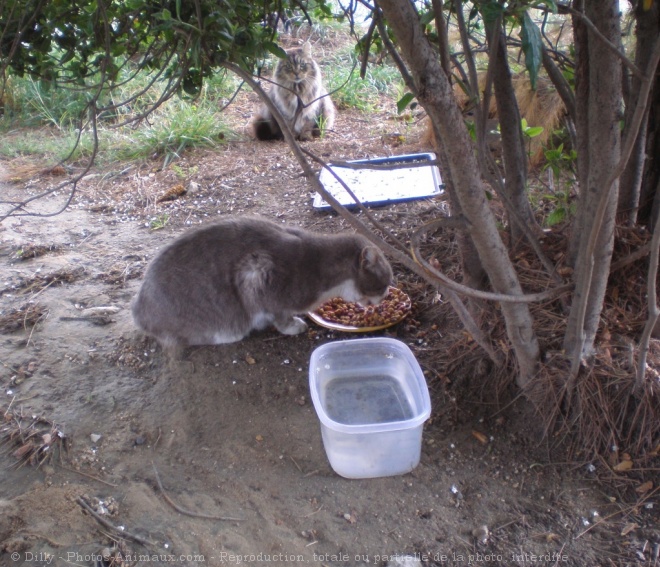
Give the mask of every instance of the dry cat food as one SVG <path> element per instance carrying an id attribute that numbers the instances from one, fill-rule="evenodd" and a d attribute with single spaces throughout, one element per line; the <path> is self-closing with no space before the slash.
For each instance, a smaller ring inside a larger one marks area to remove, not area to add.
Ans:
<path id="1" fill-rule="evenodd" d="M 341 298 L 333 298 L 322 304 L 314 313 L 327 322 L 360 328 L 365 327 L 379 327 L 391 325 L 403 319 L 409 312 L 411 308 L 410 298 L 402 291 L 394 287 L 390 287 L 388 294 L 379 304 L 365 307 L 355 303 L 345 301 Z"/>

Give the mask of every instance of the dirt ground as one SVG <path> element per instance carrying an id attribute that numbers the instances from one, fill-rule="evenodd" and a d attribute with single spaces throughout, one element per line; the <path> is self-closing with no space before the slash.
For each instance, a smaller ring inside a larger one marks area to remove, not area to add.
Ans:
<path id="1" fill-rule="evenodd" d="M 344 230 L 345 225 L 336 214 L 312 210 L 310 189 L 286 145 L 244 139 L 219 148 L 186 154 L 174 167 L 161 168 L 162 160 L 92 172 L 80 185 L 74 202 L 64 213 L 49 218 L 11 217 L 0 225 L 0 307 L 5 324 L 0 340 L 3 427 L 0 487 L 0 566 L 238 565 L 337 566 L 350 565 L 659 565 L 658 500 L 635 497 L 633 480 L 614 473 L 601 461 L 569 461 L 539 438 L 538 419 L 519 401 L 484 399 L 474 394 L 490 372 L 473 352 L 463 365 L 454 346 L 461 333 L 450 311 L 433 290 L 395 266 L 397 282 L 414 300 L 412 319 L 380 334 L 404 340 L 414 351 L 426 375 L 432 397 L 432 416 L 425 426 L 421 462 L 412 473 L 386 478 L 350 481 L 335 474 L 327 461 L 308 387 L 308 360 L 317 345 L 352 337 L 310 325 L 309 333 L 291 337 L 268 330 L 231 345 L 186 349 L 181 360 L 169 362 L 158 346 L 135 331 L 128 308 L 147 264 L 161 246 L 193 226 L 231 214 L 257 214 L 321 231 Z M 419 124 L 405 128 L 385 115 L 371 119 L 342 110 L 333 133 L 306 146 L 327 159 L 375 157 L 421 151 Z M 379 220 L 405 238 L 411 229 L 447 209 L 441 198 L 373 209 Z M 21 200 L 63 180 L 43 174 L 32 181 L 4 184 L 2 194 Z M 166 191 L 181 183 L 189 192 L 174 201 L 156 202 Z M 62 192 L 39 202 L 42 212 L 54 211 L 66 196 Z"/>

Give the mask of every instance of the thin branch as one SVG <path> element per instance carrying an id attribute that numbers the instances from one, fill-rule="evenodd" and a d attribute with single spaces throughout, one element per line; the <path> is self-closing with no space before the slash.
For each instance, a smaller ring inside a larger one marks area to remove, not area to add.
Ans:
<path id="1" fill-rule="evenodd" d="M 494 363 L 499 367 L 502 363 L 502 357 L 500 353 L 494 350 L 488 338 L 479 327 L 470 313 L 454 290 L 436 283 L 441 292 L 447 295 L 452 306 L 458 316 L 466 329 L 481 348 L 486 352 Z M 422 234 L 442 227 L 456 229 L 466 229 L 466 220 L 461 217 L 448 217 L 434 220 L 425 225 L 418 231 L 414 235 L 411 242 L 411 253 L 414 260 L 424 268 L 428 270 L 433 279 L 436 279 L 435 269 L 423 258 L 419 248 Z"/>
<path id="2" fill-rule="evenodd" d="M 378 28 L 382 41 L 393 60 L 401 75 L 404 82 L 413 95 L 417 96 L 417 88 L 413 78 L 395 46 L 390 39 L 381 14 L 380 9 L 372 15 L 376 19 Z"/>
<path id="3" fill-rule="evenodd" d="M 440 0 L 432 0 L 432 8 L 434 13 L 435 25 L 438 38 L 438 45 L 440 53 L 440 59 L 442 68 L 450 81 L 451 81 L 450 51 L 447 27 L 443 13 L 443 2 Z"/>
<path id="4" fill-rule="evenodd" d="M 639 355 L 635 388 L 638 393 L 642 391 L 644 379 L 646 371 L 646 363 L 651 336 L 660 313 L 660 309 L 657 303 L 657 292 L 656 283 L 657 279 L 660 247 L 660 215 L 658 215 L 654 228 L 650 247 L 651 252 L 647 280 L 647 294 L 648 316 L 639 344 Z"/>
<path id="5" fill-rule="evenodd" d="M 323 160 L 310 151 L 300 147 L 304 154 L 308 156 L 328 171 L 349 195 L 354 201 L 357 207 L 380 232 L 385 235 L 402 250 L 406 251 L 406 246 L 399 240 L 384 226 L 377 220 L 358 198 L 352 190 L 338 174 L 334 169 L 328 167 L 328 164 Z"/>
<path id="6" fill-rule="evenodd" d="M 239 522 L 244 521 L 243 519 L 231 517 L 211 515 L 189 511 L 176 504 L 167 494 L 162 483 L 158 472 L 154 463 L 152 461 L 152 466 L 158 487 L 163 497 L 170 506 L 180 513 L 190 517 L 221 521 L 232 521 Z"/>
<path id="7" fill-rule="evenodd" d="M 245 83 L 245 81 L 242 81 L 237 88 L 226 104 L 222 106 L 219 110 L 219 112 L 222 112 L 230 106 L 233 102 L 241 90 Z"/>
<path id="8" fill-rule="evenodd" d="M 157 544 L 119 527 L 116 526 L 97 513 L 86 501 L 79 497 L 75 501 L 99 523 L 106 528 L 119 535 L 121 538 L 133 541 L 147 547 L 152 546 L 153 548 Z"/>
<path id="9" fill-rule="evenodd" d="M 363 79 L 365 78 L 368 64 L 368 59 L 374 31 L 376 30 L 377 24 L 377 19 L 375 15 L 373 15 L 372 20 L 367 32 L 364 37 L 364 50 L 362 54 L 362 58 L 360 68 L 360 78 Z"/>
<path id="10" fill-rule="evenodd" d="M 572 15 L 580 19 L 593 34 L 600 40 L 604 47 L 617 56 L 623 63 L 627 67 L 641 80 L 645 80 L 645 76 L 642 70 L 637 67 L 617 46 L 610 42 L 608 38 L 604 36 L 592 21 L 582 12 L 571 7 L 566 6 L 565 9 Z"/>

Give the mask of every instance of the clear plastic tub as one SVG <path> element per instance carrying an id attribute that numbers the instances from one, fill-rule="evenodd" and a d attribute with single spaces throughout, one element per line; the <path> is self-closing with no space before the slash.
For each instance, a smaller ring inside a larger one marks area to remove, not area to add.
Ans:
<path id="1" fill-rule="evenodd" d="M 427 384 L 417 361 L 408 346 L 398 340 L 387 338 L 364 338 L 327 343 L 314 350 L 311 357 L 309 374 L 311 395 L 320 422 L 324 447 L 333 470 L 345 478 L 369 478 L 404 474 L 414 469 L 420 461 L 423 424 L 430 415 L 431 407 Z"/>

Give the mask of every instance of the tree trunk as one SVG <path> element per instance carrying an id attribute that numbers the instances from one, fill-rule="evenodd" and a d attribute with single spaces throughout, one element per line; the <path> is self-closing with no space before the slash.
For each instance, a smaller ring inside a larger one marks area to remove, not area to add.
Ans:
<path id="1" fill-rule="evenodd" d="M 619 216 L 630 224 L 635 224 L 638 216 L 646 156 L 647 129 L 649 118 L 647 114 L 638 135 L 631 158 L 621 179 L 621 185 L 618 206 Z M 638 2 L 635 12 L 637 27 L 637 42 L 635 56 L 635 63 L 638 69 L 643 70 L 647 68 L 653 47 L 660 32 L 660 7 L 657 2 L 648 10 L 644 10 L 643 2 Z M 627 134 L 640 92 L 641 82 L 639 76 L 633 75 L 630 80 L 631 88 L 625 102 L 624 129 L 624 139 Z M 651 179 L 650 186 L 656 187 Z M 651 152 L 648 156 L 658 156 Z M 653 221 L 649 226 L 654 226 Z"/>
<path id="2" fill-rule="evenodd" d="M 650 231 L 655 225 L 660 209 L 660 159 L 657 158 L 660 154 L 660 78 L 657 74 L 654 82 L 647 126 L 645 153 L 648 157 L 642 181 L 639 209 L 638 222 L 645 224 Z M 639 27 L 638 33 L 650 36 L 643 41 L 648 46 L 644 55 L 648 58 L 651 48 L 651 36 L 656 39 L 660 31 L 660 2 L 655 1 L 648 11 L 643 11 L 639 6 L 637 12 Z"/>
<path id="3" fill-rule="evenodd" d="M 380 0 L 379 4 L 398 40 L 402 55 L 414 79 L 417 98 L 427 112 L 446 150 L 450 171 L 462 212 L 470 225 L 470 234 L 494 289 L 499 292 L 509 294 L 521 294 L 521 288 L 505 247 L 499 235 L 494 217 L 488 205 L 485 187 L 481 179 L 477 162 L 471 147 L 470 138 L 461 113 L 455 101 L 448 79 L 437 60 L 437 56 L 423 33 L 419 18 L 412 3 L 407 0 Z M 534 376 L 539 355 L 539 348 L 528 306 L 521 303 L 503 303 L 501 305 L 509 338 L 513 346 L 519 367 L 518 383 L 523 389 Z"/>
<path id="4" fill-rule="evenodd" d="M 589 100 L 589 50 L 590 46 L 587 27 L 580 18 L 574 16 L 572 20 L 574 33 L 575 59 L 575 123 L 577 143 L 575 150 L 577 154 L 577 164 L 578 210 L 582 210 L 582 204 L 586 198 L 586 189 L 588 185 L 589 159 L 589 122 L 588 118 Z M 571 238 L 569 242 L 568 259 L 569 264 L 574 265 L 576 261 L 580 239 L 583 229 L 582 223 L 584 219 L 584 215 L 577 215 L 571 229 Z M 574 4 L 575 9 L 584 12 L 584 0 L 577 0 Z"/>
<path id="5" fill-rule="evenodd" d="M 619 161 L 621 152 L 620 118 L 621 84 L 621 61 L 610 51 L 598 45 L 600 40 L 588 32 L 587 51 L 589 55 L 588 78 L 588 123 L 580 126 L 588 128 L 588 135 L 580 131 L 580 139 L 588 144 L 586 157 L 588 161 L 587 171 L 580 169 L 581 174 L 586 174 L 586 185 L 582 185 L 579 218 L 580 232 L 573 234 L 573 238 L 579 238 L 574 276 L 576 287 L 564 342 L 566 353 L 575 361 L 583 360 L 592 354 L 603 304 L 613 248 L 615 219 L 618 191 L 618 179 L 608 186 L 607 182 Z M 586 15 L 603 35 L 615 45 L 620 43 L 618 0 L 584 0 Z M 574 363 L 572 375 L 573 380 L 580 366 Z M 581 45 L 580 57 L 585 55 Z"/>
<path id="6" fill-rule="evenodd" d="M 513 85 L 511 72 L 507 60 L 506 37 L 499 26 L 488 34 L 491 47 L 495 44 L 496 52 L 493 62 L 494 63 L 493 84 L 501 134 L 505 181 L 503 190 L 507 193 L 510 202 L 515 209 L 516 214 L 509 212 L 509 226 L 512 248 L 526 238 L 523 230 L 518 223 L 523 222 L 531 229 L 534 234 L 541 234 L 542 230 L 537 223 L 527 197 L 527 157 L 521 123 L 521 117 Z M 494 33 L 499 35 L 498 41 L 494 41 Z"/>

